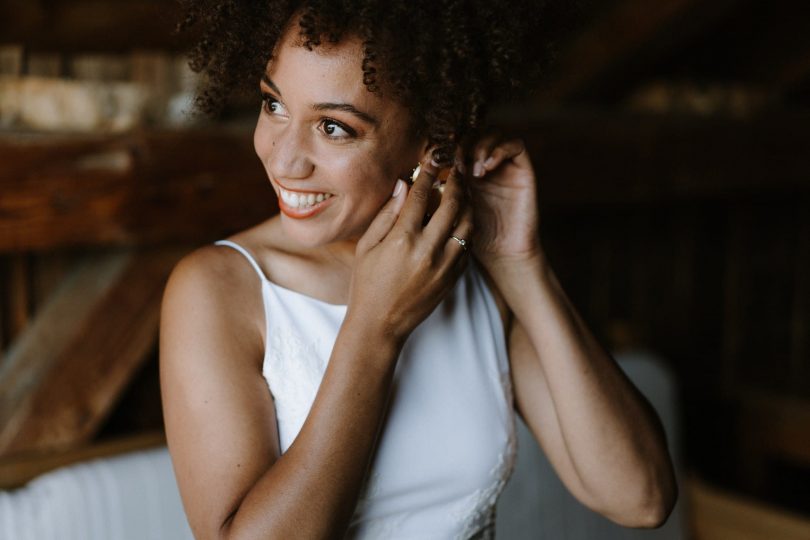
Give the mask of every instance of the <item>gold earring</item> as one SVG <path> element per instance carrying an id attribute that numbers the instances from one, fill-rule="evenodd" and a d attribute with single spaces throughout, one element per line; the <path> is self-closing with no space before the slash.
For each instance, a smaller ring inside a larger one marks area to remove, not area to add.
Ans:
<path id="1" fill-rule="evenodd" d="M 416 179 L 421 171 L 421 164 L 419 163 L 413 170 L 410 176 L 410 185 L 412 185 L 415 183 Z"/>

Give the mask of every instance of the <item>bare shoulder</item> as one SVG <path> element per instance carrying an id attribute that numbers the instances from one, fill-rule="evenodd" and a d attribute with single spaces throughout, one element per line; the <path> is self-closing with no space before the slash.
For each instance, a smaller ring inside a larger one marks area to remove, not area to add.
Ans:
<path id="1" fill-rule="evenodd" d="M 251 342 L 260 348 L 263 341 L 263 316 L 260 280 L 244 256 L 233 249 L 221 246 L 208 245 L 200 248 L 185 256 L 174 268 L 167 283 L 162 306 L 162 332 L 175 330 L 173 323 L 191 324 L 233 336 L 243 344 Z"/>

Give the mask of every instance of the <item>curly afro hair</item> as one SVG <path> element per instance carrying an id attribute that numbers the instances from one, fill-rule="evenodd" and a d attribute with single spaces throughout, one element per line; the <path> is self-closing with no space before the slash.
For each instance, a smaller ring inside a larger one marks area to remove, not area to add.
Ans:
<path id="1" fill-rule="evenodd" d="M 197 108 L 213 116 L 220 112 L 231 92 L 256 88 L 277 41 L 288 24 L 296 15 L 303 46 L 311 49 L 325 42 L 337 43 L 346 35 L 359 37 L 363 44 L 362 79 L 369 92 L 387 93 L 408 104 L 415 131 L 428 139 L 438 163 L 449 164 L 459 144 L 464 148 L 481 128 L 487 108 L 493 104 L 508 101 L 533 88 L 549 62 L 557 34 L 569 10 L 549 1 L 487 0 L 181 0 L 185 18 L 178 23 L 178 32 L 197 27 L 199 38 L 189 53 L 189 65 L 196 72 L 205 72 L 208 80 L 196 98 Z"/>

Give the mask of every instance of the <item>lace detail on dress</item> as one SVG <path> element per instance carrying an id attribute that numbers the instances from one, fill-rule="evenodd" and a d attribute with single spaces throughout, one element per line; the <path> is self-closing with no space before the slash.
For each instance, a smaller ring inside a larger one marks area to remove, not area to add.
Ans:
<path id="1" fill-rule="evenodd" d="M 310 410 L 325 372 L 327 361 L 318 354 L 319 338 L 307 338 L 287 328 L 272 327 L 270 331 L 267 347 L 268 352 L 263 370 L 264 374 L 275 400 L 280 427 L 284 432 L 289 444 L 296 437 Z M 282 440 L 282 448 L 287 448 Z"/>
<path id="2" fill-rule="evenodd" d="M 515 465 L 517 454 L 517 439 L 514 418 L 510 411 L 508 433 L 506 444 L 498 456 L 498 460 L 489 473 L 491 481 L 489 486 L 477 490 L 454 505 L 451 512 L 454 518 L 460 522 L 466 521 L 462 531 L 456 538 L 460 540 L 481 539 L 489 539 L 494 538 L 494 529 L 495 507 L 498 498 L 510 478 Z M 513 391 L 509 372 L 500 372 L 500 381 L 509 408 L 513 407 Z"/>

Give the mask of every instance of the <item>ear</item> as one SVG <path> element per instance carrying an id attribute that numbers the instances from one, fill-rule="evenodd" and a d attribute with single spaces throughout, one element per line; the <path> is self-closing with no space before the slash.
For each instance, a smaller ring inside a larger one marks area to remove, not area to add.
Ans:
<path id="1" fill-rule="evenodd" d="M 420 161 L 423 159 L 432 157 L 432 153 L 435 147 L 430 145 L 426 138 L 421 145 L 422 150 L 420 157 Z"/>

